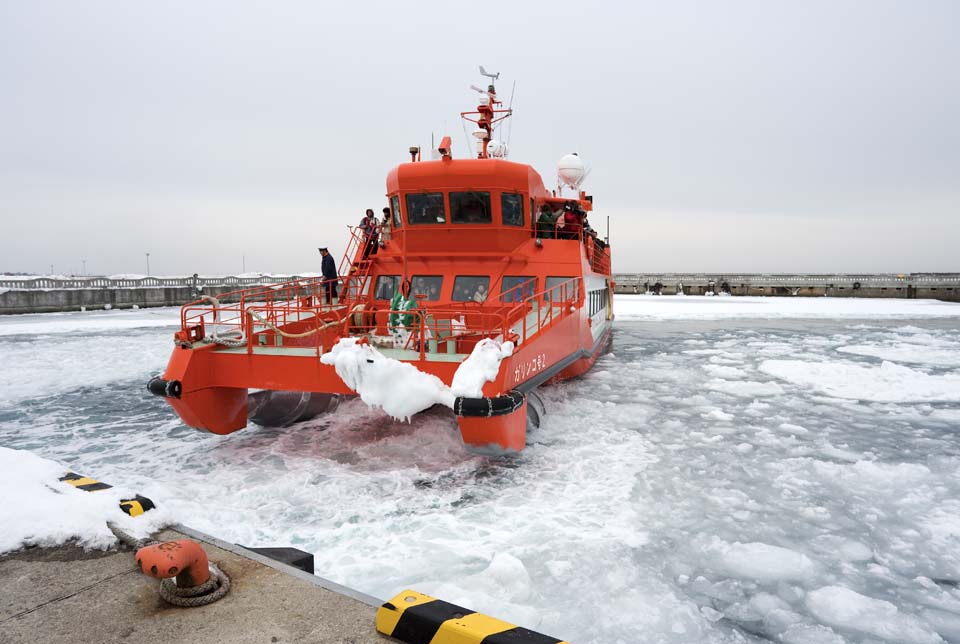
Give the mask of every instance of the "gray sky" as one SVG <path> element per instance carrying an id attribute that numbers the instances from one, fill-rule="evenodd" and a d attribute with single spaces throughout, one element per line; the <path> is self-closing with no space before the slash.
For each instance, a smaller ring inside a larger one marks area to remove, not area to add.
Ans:
<path id="1" fill-rule="evenodd" d="M 247 271 L 282 272 L 317 270 L 319 244 L 342 254 L 348 225 L 357 223 L 365 207 L 382 208 L 385 176 L 414 143 L 428 149 L 431 132 L 453 136 L 455 157 L 467 154 L 458 112 L 475 106 L 476 64 L 501 72 L 501 96 L 517 81 L 511 159 L 533 164 L 551 186 L 558 157 L 576 149 L 594 169 L 586 185 L 598 208 L 590 221 L 601 231 L 610 215 L 615 271 L 960 271 L 960 2 L 856 2 L 494 3 L 487 19 L 472 5 L 451 3 L 171 2 L 28 1 L 0 3 L 0 271 L 77 272 L 85 258 L 89 274 L 144 272 L 146 251 L 154 274 L 238 273 L 245 254 Z"/>

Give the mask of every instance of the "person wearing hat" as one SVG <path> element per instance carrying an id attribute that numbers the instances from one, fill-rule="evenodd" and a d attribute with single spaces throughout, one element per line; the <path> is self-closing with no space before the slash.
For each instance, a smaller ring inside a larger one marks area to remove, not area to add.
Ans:
<path id="1" fill-rule="evenodd" d="M 566 239 L 579 239 L 582 226 L 582 218 L 580 215 L 582 212 L 574 201 L 568 201 L 564 203 L 563 210 L 564 211 L 563 218 L 564 223 L 562 237 Z"/>
<path id="2" fill-rule="evenodd" d="M 335 299 L 338 297 L 337 288 L 338 274 L 334 259 L 325 246 L 319 249 L 322 258 L 321 269 L 323 280 L 323 292 L 326 296 L 327 304 L 333 304 Z"/>
<path id="3" fill-rule="evenodd" d="M 358 227 L 361 232 L 363 238 L 361 242 L 363 246 L 362 260 L 367 260 L 370 254 L 376 254 L 378 247 L 378 241 L 377 222 L 373 209 L 367 209 Z"/>

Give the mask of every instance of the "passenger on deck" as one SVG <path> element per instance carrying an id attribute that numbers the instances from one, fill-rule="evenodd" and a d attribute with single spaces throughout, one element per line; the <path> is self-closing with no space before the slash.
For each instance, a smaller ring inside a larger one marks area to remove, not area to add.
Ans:
<path id="1" fill-rule="evenodd" d="M 540 214 L 537 223 L 537 237 L 547 239 L 552 239 L 555 235 L 555 227 L 558 213 L 554 213 L 550 207 L 546 204 L 541 207 Z"/>
<path id="2" fill-rule="evenodd" d="M 326 296 L 326 300 L 328 304 L 333 304 L 335 299 L 338 297 L 337 288 L 338 272 L 333 258 L 326 247 L 318 248 L 322 257 L 321 268 L 323 279 L 323 283 L 322 295 Z"/>
<path id="3" fill-rule="evenodd" d="M 566 201 L 563 207 L 563 226 L 559 236 L 564 239 L 579 239 L 583 220 L 581 216 L 582 210 L 572 201 Z"/>
<path id="4" fill-rule="evenodd" d="M 391 210 L 389 206 L 382 209 L 383 217 L 380 223 L 380 246 L 384 247 L 386 241 L 389 241 L 391 229 Z"/>
<path id="5" fill-rule="evenodd" d="M 370 254 L 376 254 L 378 247 L 378 238 L 376 218 L 372 209 L 367 209 L 365 214 L 358 227 L 362 235 L 363 252 L 362 259 L 367 260 Z"/>

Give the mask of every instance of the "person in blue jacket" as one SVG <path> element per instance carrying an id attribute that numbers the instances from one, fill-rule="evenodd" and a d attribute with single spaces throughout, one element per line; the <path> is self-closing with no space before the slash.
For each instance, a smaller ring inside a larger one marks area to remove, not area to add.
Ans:
<path id="1" fill-rule="evenodd" d="M 323 288 L 328 304 L 332 304 L 334 299 L 338 297 L 337 288 L 338 274 L 334 259 L 326 247 L 318 248 L 322 257 L 321 268 L 323 279 Z"/>

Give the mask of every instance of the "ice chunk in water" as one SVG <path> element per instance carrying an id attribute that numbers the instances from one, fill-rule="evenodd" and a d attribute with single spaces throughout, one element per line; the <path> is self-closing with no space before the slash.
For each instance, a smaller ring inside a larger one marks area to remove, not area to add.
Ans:
<path id="1" fill-rule="evenodd" d="M 811 613 L 821 622 L 840 629 L 878 637 L 887 641 L 905 644 L 935 644 L 943 642 L 942 638 L 917 618 L 902 612 L 892 603 L 860 594 L 843 586 L 828 586 L 809 592 L 805 602 Z"/>

